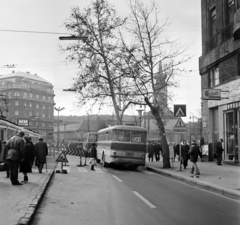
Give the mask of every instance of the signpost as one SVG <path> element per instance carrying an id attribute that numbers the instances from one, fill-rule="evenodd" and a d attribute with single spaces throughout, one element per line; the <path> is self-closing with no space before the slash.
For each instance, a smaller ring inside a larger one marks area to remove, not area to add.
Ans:
<path id="1" fill-rule="evenodd" d="M 173 129 L 173 132 L 176 134 L 187 134 L 187 130 L 188 131 L 186 126 L 181 117 L 185 117 L 186 115 L 186 105 L 174 105 L 174 115 L 175 117 L 179 117 L 178 120 Z M 179 149 L 180 166 L 180 171 L 182 170 L 181 161 L 181 142 L 180 140 Z"/>
<path id="2" fill-rule="evenodd" d="M 202 89 L 202 99 L 205 100 L 221 100 L 221 89 Z"/>

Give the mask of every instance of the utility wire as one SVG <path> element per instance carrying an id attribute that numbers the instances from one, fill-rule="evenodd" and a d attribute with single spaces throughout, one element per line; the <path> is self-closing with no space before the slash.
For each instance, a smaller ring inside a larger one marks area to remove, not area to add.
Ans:
<path id="1" fill-rule="evenodd" d="M 69 35 L 69 33 L 65 33 L 51 32 L 37 31 L 31 31 L 17 30 L 8 30 L 0 29 L 0 32 L 13 32 L 28 33 L 34 33 L 49 34 L 62 34 Z"/>

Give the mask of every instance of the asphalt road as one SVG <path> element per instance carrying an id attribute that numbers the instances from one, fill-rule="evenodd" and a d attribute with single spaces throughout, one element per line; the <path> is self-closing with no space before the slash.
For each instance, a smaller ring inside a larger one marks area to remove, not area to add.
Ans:
<path id="1" fill-rule="evenodd" d="M 233 225 L 240 225 L 240 202 L 211 192 L 194 187 L 176 180 L 143 170 L 134 171 L 117 167 L 104 169 L 101 165 L 96 166 L 96 171 L 91 171 L 89 167 L 76 167 L 79 162 L 79 157 L 69 156 L 68 157 L 70 167 L 66 167 L 69 172 L 68 174 L 55 174 L 42 203 L 36 214 L 32 224 L 37 225 L 62 224 L 77 225 L 97 225 L 101 224 L 108 225 L 157 225 L 161 224 L 168 225 L 200 225 L 204 224 Z"/>

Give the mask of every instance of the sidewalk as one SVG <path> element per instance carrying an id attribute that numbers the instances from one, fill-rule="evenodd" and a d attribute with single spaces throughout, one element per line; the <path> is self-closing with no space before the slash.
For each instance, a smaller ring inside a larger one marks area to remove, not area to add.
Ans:
<path id="1" fill-rule="evenodd" d="M 240 165 L 235 165 L 223 164 L 222 166 L 218 166 L 215 161 L 209 162 L 197 162 L 200 172 L 200 176 L 196 177 L 189 172 L 192 164 L 189 160 L 187 169 L 182 168 L 180 172 L 180 162 L 175 160 L 173 168 L 167 169 L 162 169 L 163 165 L 162 161 L 158 162 L 152 162 L 146 161 L 146 169 L 154 171 L 160 173 L 164 175 L 170 176 L 183 181 L 189 183 L 197 185 L 206 189 L 210 189 L 216 192 L 236 198 L 240 200 Z"/>
<path id="2" fill-rule="evenodd" d="M 56 161 L 57 154 L 54 156 L 47 156 L 47 173 L 45 166 L 42 173 L 40 174 L 37 169 L 37 167 L 33 166 L 32 173 L 28 173 L 29 182 L 20 186 L 15 186 L 11 185 L 10 179 L 6 178 L 6 172 L 0 172 L 0 224 L 3 225 L 21 225 L 30 224 L 33 215 L 43 195 L 57 165 Z M 19 181 L 23 181 L 23 174 L 19 172 Z"/>

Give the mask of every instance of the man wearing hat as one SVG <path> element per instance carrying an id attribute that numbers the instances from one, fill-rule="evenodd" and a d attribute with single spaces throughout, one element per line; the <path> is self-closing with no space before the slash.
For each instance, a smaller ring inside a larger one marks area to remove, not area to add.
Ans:
<path id="1" fill-rule="evenodd" d="M 8 150 L 8 152 L 6 160 L 8 161 L 10 173 L 10 178 L 12 185 L 21 185 L 23 184 L 18 181 L 18 172 L 19 166 L 23 156 L 24 143 L 25 143 L 23 139 L 24 135 L 25 135 L 23 131 L 20 131 L 17 135 L 13 136 L 7 141 L 6 146 Z"/>
<path id="2" fill-rule="evenodd" d="M 46 162 L 46 157 L 48 154 L 48 147 L 46 143 L 47 142 L 44 142 L 42 137 L 39 137 L 38 140 L 40 141 L 35 144 L 35 149 L 36 163 L 35 163 L 38 167 L 39 173 L 42 173 L 43 166 Z"/>

